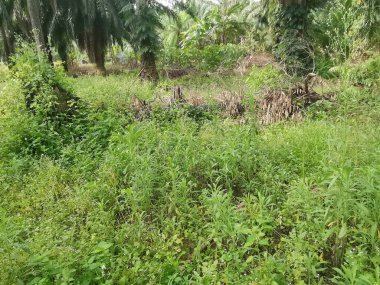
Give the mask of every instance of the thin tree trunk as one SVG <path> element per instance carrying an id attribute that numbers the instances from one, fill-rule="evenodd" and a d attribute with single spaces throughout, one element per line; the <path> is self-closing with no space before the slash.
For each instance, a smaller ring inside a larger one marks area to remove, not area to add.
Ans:
<path id="1" fill-rule="evenodd" d="M 156 60 L 155 55 L 153 52 L 147 51 L 142 54 L 141 60 L 143 71 L 141 74 L 142 78 L 150 80 L 154 82 L 158 82 L 159 78 L 159 76 L 156 65 Z"/>
<path id="2" fill-rule="evenodd" d="M 94 47 L 95 46 L 94 41 L 94 33 L 92 28 L 90 31 L 86 31 L 85 34 L 85 49 L 90 62 L 93 63 L 95 62 Z"/>
<path id="3" fill-rule="evenodd" d="M 39 49 L 44 50 L 46 49 L 46 43 L 43 34 L 40 12 L 40 7 L 39 0 L 27 0 L 28 11 L 32 25 L 34 38 L 37 45 Z"/>

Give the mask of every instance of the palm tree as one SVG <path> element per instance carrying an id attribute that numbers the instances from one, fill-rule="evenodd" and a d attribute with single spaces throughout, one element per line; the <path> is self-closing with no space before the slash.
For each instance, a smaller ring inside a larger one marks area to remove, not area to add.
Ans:
<path id="1" fill-rule="evenodd" d="M 189 14 L 184 11 L 178 11 L 176 20 L 167 16 L 163 17 L 162 21 L 165 28 L 161 33 L 162 42 L 165 48 L 178 48 L 182 40 L 182 34 L 190 28 L 194 24 L 194 20 Z"/>
<path id="2" fill-rule="evenodd" d="M 108 45 L 114 40 L 121 40 L 123 27 L 118 11 L 119 9 L 117 5 L 121 0 L 27 0 L 29 14 L 34 35 L 35 41 L 37 45 L 47 50 L 50 58 L 52 60 L 49 44 L 53 44 L 57 49 L 66 69 L 67 69 L 68 51 L 72 41 L 76 41 L 81 50 L 86 52 L 91 62 L 96 64 L 97 68 L 101 74 L 106 74 L 105 63 L 105 51 Z"/>
<path id="3" fill-rule="evenodd" d="M 193 16 L 194 21 L 193 25 L 185 32 L 184 46 L 190 45 L 202 48 L 209 44 L 217 44 L 238 43 L 243 37 L 249 29 L 251 24 L 249 16 L 253 13 L 251 10 L 255 9 L 257 5 L 254 1 L 242 0 L 222 0 L 217 3 L 200 3 L 200 1 L 191 0 L 180 4 L 180 8 Z M 203 9 L 201 13 L 197 11 L 203 6 L 206 5 L 207 9 Z"/>
<path id="4" fill-rule="evenodd" d="M 106 73 L 105 64 L 105 52 L 108 45 L 113 41 L 121 41 L 124 31 L 122 22 L 119 13 L 120 3 L 126 1 L 116 0 L 67 0 L 70 7 L 72 15 L 72 24 L 75 38 L 78 43 L 80 48 L 86 52 L 91 62 L 95 63 L 100 73 L 105 74 Z"/>
<path id="5" fill-rule="evenodd" d="M 143 71 L 141 74 L 142 77 L 156 82 L 159 78 L 156 65 L 156 55 L 159 49 L 161 43 L 160 40 L 159 31 L 163 28 L 162 15 L 170 15 L 171 17 L 175 17 L 174 11 L 154 0 L 132 0 L 122 6 L 121 13 L 124 20 L 124 24 L 127 39 L 135 51 L 138 51 L 141 55 L 141 60 Z"/>
<path id="6" fill-rule="evenodd" d="M 10 14 L 13 9 L 13 1 L 1 1 L 0 4 L 0 30 L 3 47 L 5 58 L 7 62 L 9 57 L 12 52 L 13 52 L 14 48 L 14 42 L 12 38 L 13 32 Z"/>
<path id="7" fill-rule="evenodd" d="M 178 1 L 175 6 L 181 11 L 185 12 L 195 20 L 197 20 L 205 18 L 211 9 L 217 5 L 213 1 L 207 0 L 188 0 L 186 1 Z"/>
<path id="8" fill-rule="evenodd" d="M 49 15 L 50 19 L 46 22 L 45 26 L 45 30 L 47 30 L 47 38 L 50 39 L 52 45 L 56 48 L 61 59 L 65 70 L 68 71 L 68 51 L 71 44 L 75 39 L 75 38 L 72 32 L 71 11 L 70 1 L 58 0 L 50 0 L 50 5 L 47 4 L 45 14 Z"/>
<path id="9" fill-rule="evenodd" d="M 35 41 L 35 42 L 40 49 L 46 49 L 46 45 L 45 38 L 43 33 L 42 24 L 41 14 L 40 9 L 41 11 L 40 1 L 38 0 L 27 0 L 27 5 L 31 23 L 33 33 Z"/>
<path id="10" fill-rule="evenodd" d="M 31 36 L 30 22 L 27 10 L 26 3 L 24 0 L 2 0 L 0 3 L 0 34 L 3 44 L 4 53 L 5 61 L 9 61 L 9 57 L 14 53 L 15 49 L 15 43 L 16 35 L 18 36 L 27 37 Z"/>

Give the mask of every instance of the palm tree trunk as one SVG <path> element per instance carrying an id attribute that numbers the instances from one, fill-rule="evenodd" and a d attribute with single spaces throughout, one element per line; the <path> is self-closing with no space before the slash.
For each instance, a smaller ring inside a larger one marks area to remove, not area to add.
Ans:
<path id="1" fill-rule="evenodd" d="M 40 7 L 39 0 L 27 0 L 28 11 L 32 25 L 34 38 L 36 44 L 39 49 L 44 50 L 46 49 L 46 43 L 43 34 L 40 12 Z"/>
<path id="2" fill-rule="evenodd" d="M 6 19 L 3 18 L 2 24 L 0 30 L 3 44 L 4 48 L 5 57 L 5 61 L 8 62 L 9 58 L 14 52 L 14 38 L 13 31 L 10 24 L 8 23 Z"/>
<path id="3" fill-rule="evenodd" d="M 6 32 L 3 25 L 1 25 L 0 28 L 1 28 L 1 32 L 2 40 L 4 48 L 5 61 L 8 62 L 10 55 L 10 51 L 9 44 L 8 44 Z"/>
<path id="4" fill-rule="evenodd" d="M 104 28 L 104 24 L 101 20 L 101 16 L 97 13 L 94 21 L 91 33 L 89 36 L 90 38 L 90 42 L 92 58 L 89 59 L 96 64 L 96 67 L 100 75 L 106 76 L 107 72 L 105 66 L 105 52 L 107 45 L 107 38 L 104 37 L 106 32 Z"/>
<path id="5" fill-rule="evenodd" d="M 95 46 L 94 54 L 95 58 L 95 62 L 97 69 L 100 74 L 104 76 L 108 74 L 107 73 L 105 66 L 105 53 L 103 49 L 104 48 L 100 46 L 99 43 L 96 43 Z"/>
<path id="6" fill-rule="evenodd" d="M 143 70 L 141 74 L 142 78 L 150 80 L 154 82 L 156 82 L 159 80 L 159 76 L 156 65 L 156 60 L 155 55 L 152 51 L 147 51 L 142 54 L 141 61 Z"/>
<path id="7" fill-rule="evenodd" d="M 53 54 L 52 53 L 51 46 L 48 39 L 48 38 L 47 34 L 44 39 L 44 40 L 46 44 L 46 48 L 45 48 L 48 58 L 49 63 L 53 66 L 54 66 Z"/>
<path id="8" fill-rule="evenodd" d="M 63 65 L 65 71 L 67 72 L 68 70 L 68 57 L 67 48 L 66 44 L 62 44 L 58 45 L 58 53 L 62 61 L 62 65 Z"/>

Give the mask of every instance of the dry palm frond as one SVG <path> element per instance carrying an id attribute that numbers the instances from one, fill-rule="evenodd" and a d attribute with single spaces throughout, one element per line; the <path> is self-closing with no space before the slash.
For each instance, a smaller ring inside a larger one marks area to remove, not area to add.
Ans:
<path id="1" fill-rule="evenodd" d="M 293 88 L 291 88 L 287 94 L 283 91 L 270 90 L 266 90 L 257 102 L 258 115 L 259 121 L 262 125 L 267 125 L 275 123 L 285 119 L 291 119 L 297 121 L 302 120 L 302 111 L 306 108 L 318 101 L 323 100 L 330 100 L 334 98 L 332 95 L 323 96 L 311 90 L 311 84 L 317 75 L 311 73 L 305 78 L 304 85 Z"/>
<path id="2" fill-rule="evenodd" d="M 198 95 L 192 95 L 186 100 L 188 104 L 194 107 L 198 107 L 203 106 L 206 104 L 204 98 Z"/>
<path id="3" fill-rule="evenodd" d="M 269 65 L 277 66 L 278 65 L 275 60 L 275 59 L 272 55 L 265 53 L 258 53 L 256 54 L 252 54 L 245 57 L 239 62 L 235 70 L 234 69 L 235 73 L 242 75 L 246 74 L 250 72 L 252 67 L 254 66 L 261 67 L 259 68 Z"/>
<path id="4" fill-rule="evenodd" d="M 191 73 L 192 70 L 188 69 L 164 69 L 162 73 L 163 73 L 164 77 L 165 76 L 169 79 L 174 79 L 182 77 L 187 75 Z"/>
<path id="5" fill-rule="evenodd" d="M 241 115 L 245 112 L 245 107 L 243 102 L 244 100 L 244 96 L 231 93 L 232 92 L 224 91 L 217 99 L 217 100 L 222 111 L 225 116 L 230 116 L 228 117 L 236 118 Z"/>
<path id="6" fill-rule="evenodd" d="M 284 119 L 288 119 L 293 113 L 293 108 L 292 101 L 291 97 L 286 94 L 282 91 L 271 90 L 267 90 L 257 102 L 259 120 L 261 125 L 267 125 L 275 123 L 280 121 Z"/>
<path id="7" fill-rule="evenodd" d="M 138 98 L 137 96 L 133 96 L 131 99 L 131 107 L 135 114 L 135 117 L 138 119 L 142 119 L 148 117 L 150 113 L 150 106 L 144 101 Z"/>

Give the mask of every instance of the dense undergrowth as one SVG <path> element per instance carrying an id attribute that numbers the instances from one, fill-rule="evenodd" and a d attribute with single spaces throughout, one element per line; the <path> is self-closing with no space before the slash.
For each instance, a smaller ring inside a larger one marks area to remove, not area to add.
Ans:
<path id="1" fill-rule="evenodd" d="M 286 122 L 265 128 L 258 128 L 250 107 L 243 123 L 223 118 L 215 112 L 195 114 L 174 110 L 156 110 L 150 118 L 140 121 L 134 119 L 128 107 L 131 94 L 149 100 L 169 86 L 180 84 L 192 88 L 187 92 L 195 92 L 210 99 L 224 88 L 242 92 L 251 99 L 261 85 L 280 75 L 271 69 L 255 70 L 248 78 L 212 76 L 208 78 L 193 76 L 175 81 L 167 81 L 156 87 L 140 81 L 131 75 L 69 79 L 60 73 L 53 80 L 64 81 L 80 99 L 81 110 L 65 124 L 33 115 L 26 108 L 20 81 L 9 78 L 0 83 L 0 284 L 380 284 L 380 151 L 380 103 L 377 72 L 367 70 L 379 64 L 376 58 L 360 66 L 360 73 L 349 67 L 337 73 L 337 102 L 325 102 L 312 107 L 300 123 Z M 39 80 L 31 72 L 28 80 Z"/>

